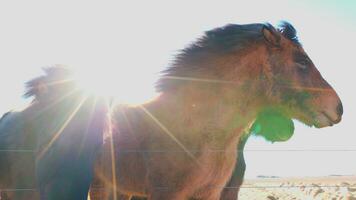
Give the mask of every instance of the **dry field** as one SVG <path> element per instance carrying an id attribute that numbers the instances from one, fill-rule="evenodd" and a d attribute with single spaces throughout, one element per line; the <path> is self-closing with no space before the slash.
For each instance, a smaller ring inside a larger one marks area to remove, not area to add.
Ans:
<path id="1" fill-rule="evenodd" d="M 328 177 L 302 178 L 263 178 L 246 180 L 241 189 L 239 196 L 239 200 L 310 200 L 356 200 L 356 176 L 332 176 Z"/>

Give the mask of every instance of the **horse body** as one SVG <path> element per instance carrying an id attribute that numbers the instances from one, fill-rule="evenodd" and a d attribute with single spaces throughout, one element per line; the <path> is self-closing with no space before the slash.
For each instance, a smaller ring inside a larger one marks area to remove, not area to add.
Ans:
<path id="1" fill-rule="evenodd" d="M 0 197 L 5 200 L 10 199 L 38 199 L 39 197 L 36 188 L 36 178 L 34 173 L 35 167 L 35 153 L 31 151 L 36 144 L 36 136 L 31 133 L 29 124 L 26 124 L 25 118 L 27 118 L 26 114 L 19 112 L 7 112 L 0 120 L 0 138 L 1 136 L 0 145 L 0 167 L 1 171 L 0 176 Z M 21 190 L 10 190 L 17 188 Z M 1 189 L 5 189 L 2 192 Z"/>
<path id="2" fill-rule="evenodd" d="M 212 127 L 202 133 L 193 133 L 189 130 L 195 129 L 200 130 L 195 123 L 188 122 L 181 122 L 182 118 L 176 118 L 177 122 L 173 127 L 171 123 L 166 123 L 162 119 L 160 123 L 170 125 L 164 126 L 169 130 L 175 130 L 173 134 L 177 141 L 181 141 L 181 145 L 177 144 L 167 133 L 163 131 L 161 126 L 155 123 L 153 119 L 148 116 L 147 113 L 139 108 L 131 108 L 125 109 L 121 108 L 116 110 L 114 116 L 115 122 L 113 125 L 118 128 L 113 133 L 113 139 L 115 146 L 116 185 L 119 191 L 124 194 L 140 196 L 150 196 L 151 199 L 186 199 L 190 198 L 205 199 L 217 199 L 223 187 L 230 178 L 233 169 L 235 165 L 237 154 L 236 148 L 241 128 L 238 124 L 230 130 L 219 129 L 221 136 L 215 137 L 217 127 Z M 104 172 L 111 172 L 110 168 L 105 170 L 98 168 L 96 173 L 101 174 L 100 178 L 110 185 L 114 184 L 111 179 L 112 173 L 106 174 Z M 156 105 L 144 105 L 148 112 L 155 116 L 161 115 L 154 111 Z M 109 142 L 107 142 L 104 154 L 110 151 Z M 110 166 L 111 159 L 104 161 L 106 166 Z M 177 130 L 177 125 L 181 124 L 185 124 Z M 232 131 L 228 136 L 224 131 Z M 206 140 L 206 137 L 212 137 L 211 140 Z M 168 113 L 160 113 L 164 115 L 171 115 Z M 189 145 L 189 149 L 182 148 Z"/>
<path id="3" fill-rule="evenodd" d="M 7 114 L 0 123 L 1 148 L 7 150 L 30 150 L 30 153 L 14 153 L 7 151 L 1 152 L 0 157 L 5 162 L 0 162 L 0 188 L 19 189 L 30 189 L 30 191 L 3 191 L 1 197 L 5 199 L 51 199 L 86 200 L 93 173 L 93 163 L 102 144 L 104 130 L 106 126 L 107 105 L 104 101 L 87 95 L 81 91 L 76 89 L 74 83 L 70 78 L 68 69 L 59 67 L 46 68 L 46 74 L 29 82 L 26 95 L 35 97 L 33 103 L 21 112 Z M 27 156 L 26 158 L 19 157 L 20 155 Z"/>
<path id="4" fill-rule="evenodd" d="M 116 107 L 112 115 L 112 138 L 107 141 L 99 160 L 104 163 L 97 163 L 95 183 L 101 183 L 105 188 L 101 198 L 93 192 L 92 199 L 112 199 L 116 196 L 115 191 L 125 194 L 127 200 L 136 195 L 148 197 L 149 200 L 162 200 L 203 199 L 207 200 L 234 199 L 242 182 L 244 171 L 244 159 L 241 153 L 237 153 L 236 149 L 242 149 L 245 142 L 243 136 L 248 130 L 261 111 L 268 107 L 273 107 L 289 118 L 299 120 L 308 125 L 320 128 L 337 123 L 341 120 L 342 106 L 337 94 L 322 77 L 302 48 L 296 37 L 296 30 L 288 23 L 284 22 L 278 30 L 268 24 L 230 25 L 207 32 L 204 37 L 181 52 L 173 64 L 159 81 L 158 86 L 161 96 L 151 102 L 135 108 Z M 235 191 L 222 190 L 226 184 L 237 187 Z M 235 174 L 230 181 L 236 164 Z M 271 137 L 278 140 L 279 137 Z"/>

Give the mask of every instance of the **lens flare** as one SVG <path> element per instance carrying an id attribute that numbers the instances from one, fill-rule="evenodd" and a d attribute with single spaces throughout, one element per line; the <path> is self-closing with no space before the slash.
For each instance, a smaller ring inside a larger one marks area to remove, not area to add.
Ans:
<path id="1" fill-rule="evenodd" d="M 154 82 L 156 78 L 154 74 L 146 73 L 138 73 L 137 71 L 128 69 L 124 69 L 113 67 L 102 67 L 94 66 L 92 67 L 78 67 L 74 68 L 75 74 L 75 78 L 78 82 L 79 88 L 91 94 L 94 94 L 98 96 L 107 97 L 114 99 L 117 103 L 133 105 L 138 105 L 148 101 L 152 99 L 158 95 L 154 88 Z"/>

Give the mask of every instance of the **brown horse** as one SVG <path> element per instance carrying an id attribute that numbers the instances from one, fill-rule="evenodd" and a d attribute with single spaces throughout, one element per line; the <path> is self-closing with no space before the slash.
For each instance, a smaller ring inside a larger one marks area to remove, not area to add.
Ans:
<path id="1" fill-rule="evenodd" d="M 1 199 L 13 199 L 17 200 L 26 199 L 51 199 L 86 200 L 92 177 L 93 162 L 103 142 L 103 132 L 106 125 L 107 106 L 104 101 L 87 95 L 81 90 L 77 89 L 69 68 L 56 66 L 45 69 L 45 74 L 28 82 L 25 96 L 34 98 L 32 104 L 20 112 L 11 112 L 5 115 L 0 122 L 0 178 Z"/>
<path id="2" fill-rule="evenodd" d="M 120 193 L 126 195 L 126 199 L 136 196 L 148 197 L 149 200 L 182 200 L 186 199 L 223 200 L 236 199 L 238 190 L 242 181 L 244 169 L 240 168 L 242 161 L 235 169 L 239 175 L 231 179 L 238 157 L 242 155 L 237 153 L 239 142 L 261 111 L 268 107 L 276 108 L 290 119 L 296 119 L 307 125 L 319 128 L 330 126 L 339 122 L 342 114 L 342 104 L 337 94 L 322 77 L 298 41 L 295 29 L 288 22 L 283 22 L 278 29 L 269 24 L 230 25 L 209 31 L 195 43 L 185 49 L 177 57 L 173 65 L 166 70 L 157 85 L 161 95 L 156 99 L 139 107 L 119 106 L 112 111 L 112 133 L 108 138 L 100 158 L 97 163 L 95 181 L 93 185 L 92 199 L 116 199 Z M 226 184 L 237 189 L 222 192 Z"/>

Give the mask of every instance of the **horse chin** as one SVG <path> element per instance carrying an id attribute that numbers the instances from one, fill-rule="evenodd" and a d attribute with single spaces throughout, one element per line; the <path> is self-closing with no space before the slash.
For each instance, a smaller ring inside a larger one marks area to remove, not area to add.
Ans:
<path id="1" fill-rule="evenodd" d="M 337 123 L 332 120 L 331 120 L 329 116 L 322 112 L 318 113 L 316 113 L 312 115 L 295 118 L 299 121 L 306 125 L 311 127 L 313 126 L 317 128 L 322 128 L 330 126 L 332 126 Z"/>
<path id="2" fill-rule="evenodd" d="M 314 126 L 317 128 L 322 128 L 330 126 L 332 126 L 337 123 L 338 123 L 338 122 L 331 119 L 331 117 L 324 112 L 320 112 L 317 116 L 316 114 Z"/>

